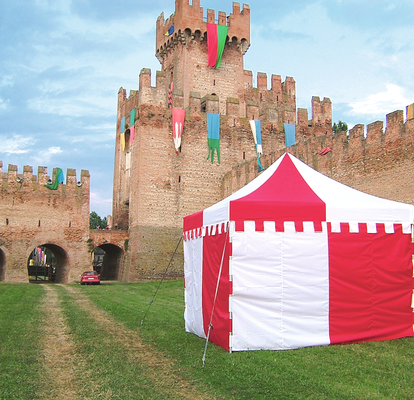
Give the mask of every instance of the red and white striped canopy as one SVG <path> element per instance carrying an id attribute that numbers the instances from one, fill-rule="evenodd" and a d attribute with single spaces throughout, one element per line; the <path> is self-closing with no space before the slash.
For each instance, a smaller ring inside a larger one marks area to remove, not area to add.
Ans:
<path id="1" fill-rule="evenodd" d="M 378 198 L 352 189 L 320 174 L 289 154 L 285 154 L 256 179 L 229 197 L 205 210 L 184 218 L 186 302 L 185 318 L 186 330 L 205 338 L 213 311 L 210 340 L 231 351 L 265 349 L 275 350 L 327 344 L 390 339 L 413 335 L 413 317 L 412 308 L 413 276 L 411 236 L 414 213 L 414 206 Z"/>

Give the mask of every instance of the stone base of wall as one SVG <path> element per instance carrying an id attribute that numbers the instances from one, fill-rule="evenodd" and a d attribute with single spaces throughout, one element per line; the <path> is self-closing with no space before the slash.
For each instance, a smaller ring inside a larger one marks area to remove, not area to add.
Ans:
<path id="1" fill-rule="evenodd" d="M 177 228 L 153 226 L 138 226 L 140 227 L 131 228 L 129 233 L 130 237 L 130 246 L 128 250 L 128 281 L 133 281 L 151 279 L 159 279 L 163 277 L 167 268 L 166 278 L 170 279 L 175 278 L 183 278 L 184 270 L 183 246 L 181 241 L 175 254 L 174 252 L 182 236 L 182 227 Z M 171 260 L 170 266 L 168 266 Z"/>

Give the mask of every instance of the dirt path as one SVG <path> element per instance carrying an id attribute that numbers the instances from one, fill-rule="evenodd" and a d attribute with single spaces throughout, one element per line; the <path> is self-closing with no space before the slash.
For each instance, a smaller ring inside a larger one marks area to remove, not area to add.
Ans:
<path id="1" fill-rule="evenodd" d="M 42 383 L 42 398 L 58 400 L 73 400 L 85 397 L 80 395 L 81 389 L 77 378 L 81 376 L 88 376 L 88 382 L 95 387 L 94 393 L 99 392 L 99 385 L 91 379 L 91 373 L 87 368 L 87 362 L 82 359 L 70 334 L 62 309 L 56 288 L 51 285 L 44 284 L 45 294 L 42 310 L 44 317 L 43 353 L 44 373 L 44 379 Z M 68 291 L 76 305 L 88 312 L 107 333 L 110 340 L 120 343 L 126 348 L 126 352 L 140 365 L 144 366 L 146 376 L 165 392 L 166 398 L 207 400 L 213 398 L 199 392 L 193 383 L 184 380 L 174 373 L 174 366 L 172 362 L 152 347 L 143 344 L 137 332 L 128 329 L 121 324 L 115 321 L 107 314 L 96 306 L 78 289 L 64 285 L 60 285 Z M 99 398 L 108 399 L 107 393 L 99 393 Z"/>
<path id="2" fill-rule="evenodd" d="M 44 330 L 43 351 L 45 370 L 44 381 L 42 385 L 43 390 L 42 397 L 46 399 L 69 400 L 77 399 L 77 394 L 75 390 L 75 384 L 74 367 L 75 363 L 79 365 L 79 360 L 75 360 L 75 345 L 68 334 L 68 332 L 56 290 L 49 285 L 43 284 L 46 294 L 42 308 L 44 315 Z"/>

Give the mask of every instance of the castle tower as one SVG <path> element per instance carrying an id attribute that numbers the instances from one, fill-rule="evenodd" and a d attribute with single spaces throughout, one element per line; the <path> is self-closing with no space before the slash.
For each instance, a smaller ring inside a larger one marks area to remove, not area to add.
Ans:
<path id="1" fill-rule="evenodd" d="M 239 3 L 233 3 L 233 12 L 228 16 L 223 12 L 219 11 L 217 21 L 215 10 L 207 10 L 207 20 L 203 20 L 203 9 L 200 5 L 200 0 L 193 0 L 191 6 L 188 0 L 175 0 L 175 13 L 165 20 L 163 14 L 157 19 L 156 32 L 156 55 L 162 66 L 162 71 L 165 72 L 168 84 L 173 82 L 175 90 L 182 91 L 185 108 L 190 105 L 190 92 L 198 92 L 202 97 L 214 94 L 219 96 L 220 102 L 220 112 L 224 114 L 226 107 L 226 99 L 242 97 L 243 90 L 251 83 L 244 73 L 243 57 L 250 45 L 250 9 L 248 5 L 244 5 L 241 11 Z M 221 68 L 213 68 L 208 66 L 207 24 L 216 24 L 228 27 L 228 31 Z"/>
<path id="2" fill-rule="evenodd" d="M 289 76 L 283 83 L 280 75 L 272 75 L 269 89 L 267 74 L 259 72 L 257 76 L 257 87 L 253 87 L 253 73 L 245 70 L 243 57 L 250 45 L 250 6 L 233 3 L 233 12 L 228 16 L 224 13 L 207 10 L 205 19 L 199 0 L 176 0 L 174 13 L 166 21 L 162 13 L 156 21 L 156 56 L 161 64 L 161 71 L 156 71 L 156 86 L 151 87 L 151 70 L 144 68 L 140 72 L 138 90 L 131 90 L 128 96 L 124 88 L 119 89 L 115 159 L 113 205 L 113 228 L 128 231 L 129 243 L 125 266 L 128 280 L 161 277 L 182 232 L 182 220 L 184 216 L 198 211 L 213 204 L 254 178 L 258 173 L 257 154 L 249 120 L 261 120 L 263 156 L 268 164 L 274 159 L 275 155 L 285 151 L 284 124 L 296 124 L 296 82 Z M 207 113 L 220 114 L 220 162 L 208 160 Z M 226 33 L 220 68 L 210 67 L 208 33 L 215 28 Z M 185 117 L 181 146 L 177 152 L 173 142 L 172 109 L 185 109 Z M 178 254 L 169 270 L 170 276 L 183 276 L 182 259 Z"/>

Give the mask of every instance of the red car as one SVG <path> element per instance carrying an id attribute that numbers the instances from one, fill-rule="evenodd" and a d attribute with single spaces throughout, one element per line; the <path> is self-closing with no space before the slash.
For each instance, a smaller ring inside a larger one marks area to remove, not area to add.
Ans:
<path id="1" fill-rule="evenodd" d="M 86 271 L 82 274 L 80 282 L 82 284 L 80 285 L 89 284 L 100 284 L 100 275 L 95 271 Z"/>

